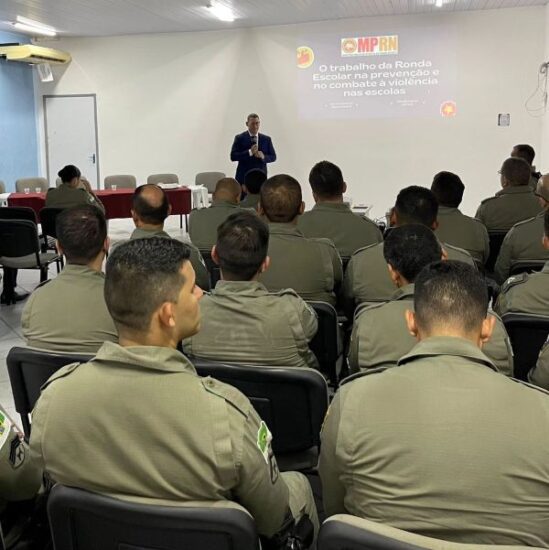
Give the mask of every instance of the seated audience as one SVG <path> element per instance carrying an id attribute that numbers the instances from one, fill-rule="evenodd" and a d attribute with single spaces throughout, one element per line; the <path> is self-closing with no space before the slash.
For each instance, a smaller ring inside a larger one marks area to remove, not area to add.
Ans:
<path id="1" fill-rule="evenodd" d="M 27 546 L 15 546 L 23 534 L 28 511 L 19 506 L 20 501 L 33 499 L 37 494 L 40 488 L 42 478 L 40 469 L 30 459 L 28 446 L 15 424 L 0 406 L 0 521 L 5 544 L 5 548 L 27 548 Z"/>
<path id="2" fill-rule="evenodd" d="M 132 200 L 132 218 L 136 227 L 130 236 L 130 240 L 155 237 L 171 238 L 169 234 L 164 231 L 164 222 L 171 213 L 171 206 L 168 197 L 163 189 L 155 184 L 146 184 L 136 188 Z M 209 275 L 200 252 L 197 247 L 190 243 L 186 243 L 190 248 L 190 260 L 196 275 L 196 279 L 198 286 L 204 290 L 209 290 L 210 284 Z"/>
<path id="3" fill-rule="evenodd" d="M 291 288 L 304 299 L 324 301 L 334 305 L 336 301 L 336 292 L 342 280 L 342 266 L 341 259 L 333 243 L 327 239 L 307 239 L 297 227 L 298 218 L 303 212 L 304 207 L 300 184 L 292 176 L 281 174 L 269 178 L 263 185 L 261 189 L 259 211 L 269 225 L 270 236 L 268 254 L 271 259 L 270 269 L 261 275 L 259 279 L 269 290 L 274 292 Z"/>
<path id="4" fill-rule="evenodd" d="M 242 187 L 243 192 L 247 194 L 245 197 L 240 203 L 241 208 L 252 208 L 256 211 L 260 198 L 260 192 L 262 184 L 266 181 L 267 177 L 266 173 L 260 169 L 252 169 L 246 173 Z"/>
<path id="5" fill-rule="evenodd" d="M 359 250 L 352 256 L 346 270 L 343 290 L 347 313 L 352 316 L 352 310 L 357 304 L 384 302 L 390 300 L 394 292 L 394 286 L 389 275 L 383 253 L 384 244 L 382 242 Z M 438 210 L 438 204 L 433 192 L 426 188 L 417 186 L 410 186 L 400 191 L 397 197 L 395 205 L 392 210 L 390 222 L 391 226 L 400 226 L 408 224 L 421 224 L 435 231 L 438 226 L 437 218 Z M 443 242 L 443 248 L 449 259 L 461 260 L 474 266 L 474 262 L 469 253 L 456 247 Z"/>
<path id="6" fill-rule="evenodd" d="M 461 248 L 467 251 L 480 265 L 485 264 L 489 256 L 489 239 L 486 227 L 478 220 L 463 214 L 459 209 L 465 188 L 459 176 L 453 173 L 443 171 L 435 175 L 430 189 L 434 194 L 439 204 L 438 213 L 438 226 L 435 232 L 440 240 Z"/>
<path id="7" fill-rule="evenodd" d="M 89 183 L 86 179 L 81 177 L 81 172 L 75 165 L 67 165 L 57 173 L 62 182 L 59 187 L 48 189 L 45 200 L 45 207 L 62 208 L 69 208 L 73 206 L 84 205 L 89 204 L 97 207 L 104 213 L 105 211 L 104 206 L 93 192 Z"/>
<path id="8" fill-rule="evenodd" d="M 533 147 L 527 144 L 520 144 L 514 146 L 511 152 L 510 156 L 516 158 L 520 158 L 526 161 L 530 168 L 530 176 L 529 185 L 531 189 L 535 191 L 538 181 L 541 176 L 541 173 L 537 172 L 535 167 L 533 163 L 535 156 L 535 151 Z"/>
<path id="9" fill-rule="evenodd" d="M 529 184 L 530 178 L 530 168 L 526 162 L 520 158 L 510 157 L 503 162 L 500 172 L 501 176 L 500 181 L 502 189 L 495 196 L 482 200 L 475 217 L 481 221 L 489 231 L 508 231 L 514 224 L 537 215 L 542 209 Z"/>
<path id="10" fill-rule="evenodd" d="M 324 422 L 319 470 L 323 488 L 323 500 L 327 516 L 344 512 L 415 533 L 447 541 L 488 545 L 519 545 L 545 547 L 549 546 L 549 439 L 549 395 L 499 374 L 492 362 L 480 349 L 489 338 L 495 321 L 487 315 L 488 295 L 485 283 L 475 269 L 460 262 L 446 261 L 431 264 L 423 269 L 415 281 L 414 310 L 406 313 L 408 328 L 420 342 L 399 361 L 398 367 L 359 376 L 340 386 Z"/>
<path id="11" fill-rule="evenodd" d="M 511 269 L 514 263 L 524 261 L 549 261 L 549 250 L 544 246 L 540 237 L 544 231 L 544 215 L 549 209 L 549 174 L 539 179 L 535 193 L 543 210 L 535 217 L 518 223 L 513 226 L 504 238 L 494 269 L 494 274 L 497 282 L 501 284 L 509 277 Z"/>
<path id="12" fill-rule="evenodd" d="M 522 273 L 509 278 L 502 287 L 495 306 L 495 311 L 502 315 L 509 312 L 526 313 L 545 315 L 549 316 L 549 258 L 545 264 L 541 272 L 531 273 Z M 545 250 L 549 252 L 549 210 L 546 210 L 543 219 L 544 223 L 544 227 L 537 236 L 542 243 Z"/>
<path id="13" fill-rule="evenodd" d="M 421 270 L 430 263 L 441 260 L 442 254 L 441 246 L 433 232 L 425 226 L 409 224 L 392 230 L 385 240 L 383 252 L 392 281 L 398 289 L 388 302 L 360 309 L 355 316 L 351 338 L 349 356 L 349 365 L 352 372 L 385 366 L 395 366 L 400 358 L 409 352 L 415 344 L 415 339 L 408 331 L 405 319 L 405 311 L 413 308 L 414 288 L 414 281 Z M 501 319 L 497 318 L 492 338 L 484 346 L 484 351 L 501 373 L 508 375 L 513 373 L 512 356 L 507 333 Z"/>
<path id="14" fill-rule="evenodd" d="M 541 351 L 536 365 L 528 374 L 528 378 L 530 382 L 546 390 L 549 390 L 549 338 Z"/>
<path id="15" fill-rule="evenodd" d="M 105 341 L 116 342 L 118 338 L 114 323 L 107 309 L 104 298 L 104 275 L 102 271 L 102 264 L 109 245 L 105 218 L 100 210 L 90 205 L 83 205 L 64 210 L 56 218 L 57 245 L 60 253 L 66 256 L 66 266 L 56 278 L 37 288 L 30 297 L 23 311 L 21 321 L 23 333 L 28 346 L 53 351 L 95 354 Z"/>
<path id="16" fill-rule="evenodd" d="M 348 258 L 358 249 L 373 244 L 379 243 L 383 240 L 381 232 L 375 223 L 366 217 L 354 214 L 348 205 L 343 202 L 343 194 L 348 190 L 339 166 L 327 161 L 323 161 L 316 164 L 310 171 L 309 180 L 312 189 L 315 205 L 312 210 L 304 213 L 299 217 L 298 226 L 306 237 L 323 237 L 331 239 L 342 258 Z"/>
<path id="17" fill-rule="evenodd" d="M 193 244 L 201 250 L 205 250 L 210 251 L 216 241 L 217 233 L 217 227 L 231 214 L 235 212 L 239 205 L 241 190 L 240 184 L 233 178 L 226 177 L 218 180 L 212 199 L 212 204 L 209 208 L 196 209 L 191 212 L 189 219 L 189 235 Z"/>
<path id="18" fill-rule="evenodd" d="M 33 413 L 31 454 L 52 480 L 71 486 L 128 500 L 179 504 L 188 501 L 207 501 L 234 500 L 246 508 L 254 518 L 259 534 L 269 538 L 288 527 L 288 521 L 305 513 L 318 525 L 311 488 L 305 476 L 296 472 L 280 473 L 271 448 L 271 434 L 247 398 L 234 388 L 211 378 L 199 377 L 190 361 L 176 349 L 178 343 L 196 333 L 200 326 L 199 300 L 203 292 L 196 285 L 188 247 L 177 240 L 155 237 L 129 241 L 118 246 L 109 257 L 106 270 L 105 299 L 120 336 L 119 345 L 107 341 L 88 364 L 71 364 L 52 376 L 44 387 Z"/>
<path id="19" fill-rule="evenodd" d="M 269 268 L 270 259 L 267 255 L 269 240 L 269 228 L 255 213 L 247 211 L 232 214 L 219 226 L 217 242 L 212 251 L 212 258 L 221 268 L 221 280 L 211 294 L 204 296 L 201 301 L 201 331 L 183 342 L 185 353 L 209 359 L 243 364 L 288 367 L 317 367 L 318 363 L 308 344 L 317 332 L 317 320 L 315 312 L 291 288 L 271 294 L 257 278 Z"/>

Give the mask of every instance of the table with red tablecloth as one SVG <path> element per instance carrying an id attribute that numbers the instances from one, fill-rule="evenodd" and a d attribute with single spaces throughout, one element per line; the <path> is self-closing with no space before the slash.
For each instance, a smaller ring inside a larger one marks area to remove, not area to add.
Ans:
<path id="1" fill-rule="evenodd" d="M 134 189 L 122 189 L 112 190 L 103 190 L 95 191 L 96 196 L 100 199 L 105 208 L 107 219 L 126 218 L 131 217 L 131 206 Z M 171 215 L 187 215 L 191 210 L 191 191 L 185 187 L 170 189 L 165 189 L 172 208 Z M 11 193 L 7 199 L 9 206 L 23 206 L 32 208 L 36 213 L 38 218 L 40 210 L 45 206 L 45 193 Z"/>

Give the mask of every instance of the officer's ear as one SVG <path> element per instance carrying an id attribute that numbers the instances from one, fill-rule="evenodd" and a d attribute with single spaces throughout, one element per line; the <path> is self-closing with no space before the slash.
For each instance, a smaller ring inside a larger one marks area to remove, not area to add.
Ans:
<path id="1" fill-rule="evenodd" d="M 268 270 L 270 266 L 271 262 L 271 258 L 268 256 L 267 255 L 264 261 L 263 261 L 261 265 L 258 273 L 261 274 Z"/>
<path id="2" fill-rule="evenodd" d="M 344 195 L 347 190 L 347 185 L 345 181 L 343 184 L 342 195 L 343 193 Z"/>
<path id="3" fill-rule="evenodd" d="M 387 265 L 390 277 L 392 281 L 395 286 L 400 287 L 401 285 L 401 276 L 399 272 L 393 268 L 391 264 L 387 263 Z"/>
<path id="4" fill-rule="evenodd" d="M 60 256 L 63 256 L 64 254 L 64 252 L 60 243 L 57 239 L 55 242 L 56 248 L 57 251 Z"/>
<path id="5" fill-rule="evenodd" d="M 164 302 L 157 311 L 158 320 L 163 328 L 168 328 L 172 329 L 176 326 L 175 315 L 175 304 L 171 302 Z"/>
<path id="6" fill-rule="evenodd" d="M 168 212 L 168 216 L 171 215 L 172 209 L 171 203 L 169 203 Z"/>
<path id="7" fill-rule="evenodd" d="M 302 201 L 299 209 L 299 215 L 302 215 L 303 214 L 305 209 L 305 205 L 304 201 Z"/>
<path id="8" fill-rule="evenodd" d="M 446 251 L 445 247 L 441 246 L 441 260 L 444 261 L 448 260 L 449 256 L 448 255 L 447 249 Z"/>
<path id="9" fill-rule="evenodd" d="M 256 207 L 258 214 L 261 217 L 265 217 L 265 212 L 261 204 L 259 201 Z"/>
<path id="10" fill-rule="evenodd" d="M 398 218 L 394 207 L 392 207 L 389 212 L 389 223 L 390 227 L 394 227 L 397 226 L 398 222 Z"/>
<path id="11" fill-rule="evenodd" d="M 496 319 L 493 315 L 489 314 L 482 322 L 480 337 L 480 342 L 481 346 L 485 345 L 490 339 L 492 335 L 496 323 Z"/>
<path id="12" fill-rule="evenodd" d="M 405 316 L 408 329 L 409 333 L 416 338 L 418 337 L 418 331 L 415 314 L 413 311 L 407 309 L 405 312 Z"/>
<path id="13" fill-rule="evenodd" d="M 211 250 L 211 257 L 212 259 L 216 265 L 219 265 L 219 257 L 217 252 L 216 245 L 214 245 Z"/>
<path id="14" fill-rule="evenodd" d="M 108 251 L 110 247 L 110 239 L 107 235 L 103 244 L 103 252 L 106 254 Z"/>
<path id="15" fill-rule="evenodd" d="M 545 249 L 549 250 L 549 238 L 548 236 L 544 236 L 542 240 L 542 243 Z"/>
<path id="16" fill-rule="evenodd" d="M 135 224 L 137 225 L 137 223 L 139 220 L 139 219 L 136 213 L 132 208 L 131 211 L 131 216 Z"/>

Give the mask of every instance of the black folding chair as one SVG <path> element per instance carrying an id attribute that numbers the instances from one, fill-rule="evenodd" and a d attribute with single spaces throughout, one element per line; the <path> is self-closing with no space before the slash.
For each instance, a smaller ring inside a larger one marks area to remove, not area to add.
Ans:
<path id="1" fill-rule="evenodd" d="M 549 333 L 549 316 L 517 313 L 507 313 L 502 316 L 502 320 L 509 335 L 514 355 L 514 377 L 518 379 L 526 381 L 528 373 L 536 364 L 541 349 L 546 340 Z"/>
<path id="2" fill-rule="evenodd" d="M 503 231 L 500 230 L 496 231 L 488 231 L 489 239 L 490 253 L 485 265 L 487 273 L 493 273 L 494 267 L 502 245 L 504 239 L 508 231 Z"/>
<path id="3" fill-rule="evenodd" d="M 46 207 L 41 209 L 39 214 L 42 231 L 46 249 L 56 250 L 55 241 L 57 239 L 56 228 L 56 217 L 64 210 L 61 208 Z M 63 259 L 61 255 L 61 264 L 63 267 Z"/>
<path id="4" fill-rule="evenodd" d="M 200 252 L 204 260 L 207 269 L 210 276 L 210 288 L 213 289 L 218 281 L 221 279 L 221 274 L 219 266 L 214 262 L 211 256 L 211 249 L 200 249 Z"/>
<path id="5" fill-rule="evenodd" d="M 281 471 L 298 470 L 306 471 L 316 467 L 320 442 L 320 431 L 328 406 L 328 391 L 326 382 L 322 375 L 314 369 L 250 366 L 227 364 L 191 357 L 191 360 L 200 376 L 210 376 L 235 387 L 247 396 L 259 415 L 265 422 L 273 435 L 273 449 Z"/>
<path id="6" fill-rule="evenodd" d="M 4 207 L 0 209 L 0 220 L 27 220 L 37 224 L 37 219 L 35 211 L 29 207 Z"/>
<path id="7" fill-rule="evenodd" d="M 48 513 L 55 550 L 181 550 L 186 549 L 215 550 L 259 550 L 259 541 L 253 518 L 242 508 L 232 503 L 218 502 L 210 503 L 204 502 L 175 506 L 171 506 L 137 503 L 113 498 L 57 484 L 52 490 L 48 500 Z"/>
<path id="8" fill-rule="evenodd" d="M 20 415 L 25 435 L 28 439 L 31 431 L 30 415 L 39 396 L 41 388 L 46 381 L 61 368 L 66 365 L 77 362 L 88 362 L 94 356 L 81 354 L 66 354 L 19 347 L 13 347 L 8 354 L 6 361 L 16 410 Z"/>
<path id="9" fill-rule="evenodd" d="M 519 260 L 512 263 L 510 269 L 510 276 L 516 275 L 522 273 L 530 273 L 537 272 L 542 270 L 545 264 L 545 260 Z"/>

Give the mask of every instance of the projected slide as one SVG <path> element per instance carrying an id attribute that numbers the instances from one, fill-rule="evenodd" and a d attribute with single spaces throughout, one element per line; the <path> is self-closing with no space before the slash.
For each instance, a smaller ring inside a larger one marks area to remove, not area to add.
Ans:
<path id="1" fill-rule="evenodd" d="M 328 118 L 372 118 L 417 116 L 422 117 L 456 117 L 459 112 L 455 90 L 456 71 L 454 28 L 447 26 L 438 27 L 395 29 L 381 34 L 373 32 L 356 32 L 302 36 L 297 47 L 297 90 L 300 116 L 307 119 Z"/>

